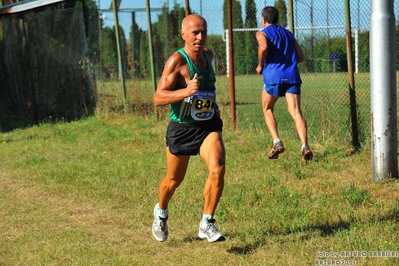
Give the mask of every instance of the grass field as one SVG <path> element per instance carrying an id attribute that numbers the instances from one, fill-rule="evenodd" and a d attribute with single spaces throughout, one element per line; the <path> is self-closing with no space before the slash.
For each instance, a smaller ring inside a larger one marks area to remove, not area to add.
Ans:
<path id="1" fill-rule="evenodd" d="M 286 151 L 278 160 L 265 160 L 270 147 L 270 138 L 263 121 L 260 104 L 260 76 L 240 76 L 235 79 L 237 127 L 232 129 L 232 113 L 230 109 L 230 80 L 226 77 L 217 77 L 218 99 L 221 106 L 227 155 L 226 186 L 216 214 L 217 226 L 228 237 L 226 242 L 210 244 L 197 238 L 198 222 L 202 215 L 202 191 L 206 176 L 206 168 L 198 156 L 191 159 L 186 179 L 171 200 L 169 225 L 170 237 L 166 243 L 157 243 L 152 236 L 153 207 L 158 198 L 158 184 L 165 174 L 164 136 L 167 123 L 167 108 L 154 108 L 152 100 L 153 87 L 149 81 L 127 81 L 127 99 L 123 99 L 123 89 L 119 82 L 98 82 L 99 100 L 95 116 L 71 122 L 50 121 L 26 128 L 21 121 L 1 120 L 0 151 L 0 265 L 287 265 L 373 265 L 398 265 L 399 181 L 393 178 L 380 183 L 372 183 L 369 110 L 369 78 L 367 74 L 356 74 L 356 88 L 361 147 L 356 153 L 351 145 L 349 98 L 347 77 L 343 73 L 331 74 L 303 74 L 302 106 L 309 126 L 309 142 L 315 154 L 314 160 L 308 164 L 300 160 L 300 144 L 283 100 L 276 106 L 276 114 Z"/>
<path id="2" fill-rule="evenodd" d="M 197 238 L 198 222 L 202 215 L 202 191 L 207 171 L 199 157 L 191 159 L 186 179 L 176 192 L 170 204 L 169 237 L 167 242 L 159 243 L 153 239 L 151 232 L 154 205 L 158 198 L 158 185 L 166 170 L 164 139 L 167 119 L 156 120 L 153 114 L 132 115 L 109 111 L 74 122 L 43 123 L 29 128 L 15 130 L 0 134 L 0 265 L 251 265 L 315 265 L 319 262 L 342 263 L 339 265 L 398 265 L 399 219 L 399 181 L 394 179 L 379 183 L 372 183 L 370 150 L 367 146 L 355 153 L 334 134 L 323 139 L 311 138 L 310 144 L 315 154 L 314 160 L 306 164 L 300 160 L 300 143 L 294 134 L 285 134 L 286 152 L 277 160 L 265 159 L 271 144 L 267 131 L 241 129 L 233 132 L 228 125 L 223 129 L 227 152 L 227 165 L 224 192 L 216 214 L 217 226 L 228 237 L 225 242 L 210 244 Z M 390 257 L 373 257 L 373 251 L 393 251 Z M 225 112 L 221 115 L 229 126 L 230 114 Z"/>
<path id="3" fill-rule="evenodd" d="M 314 142 L 330 141 L 334 139 L 339 139 L 347 145 L 352 145 L 352 126 L 350 105 L 348 73 L 308 73 L 302 74 L 302 109 L 307 121 L 309 132 L 309 138 Z M 218 102 L 225 115 L 225 126 L 231 127 L 234 115 L 237 117 L 235 121 L 238 131 L 253 131 L 262 134 L 267 130 L 263 118 L 260 99 L 262 87 L 261 77 L 257 75 L 238 76 L 234 79 L 235 107 L 235 114 L 231 110 L 231 100 L 230 79 L 225 76 L 218 76 L 216 85 L 218 93 Z M 369 73 L 360 73 L 355 75 L 355 86 L 359 139 L 362 145 L 368 146 L 370 137 L 370 88 Z M 126 81 L 127 95 L 125 106 L 125 112 L 129 113 L 133 110 L 150 115 L 154 113 L 153 96 L 153 84 L 147 80 L 136 81 Z M 99 82 L 98 87 L 100 98 L 100 103 L 97 113 L 104 115 L 114 112 L 118 113 L 122 110 L 123 100 L 123 90 L 121 82 Z M 285 139 L 285 135 L 291 136 L 294 131 L 292 120 L 287 114 L 284 98 L 281 98 L 275 108 L 275 114 L 279 124 L 279 129 Z M 167 114 L 163 112 L 163 117 Z"/>

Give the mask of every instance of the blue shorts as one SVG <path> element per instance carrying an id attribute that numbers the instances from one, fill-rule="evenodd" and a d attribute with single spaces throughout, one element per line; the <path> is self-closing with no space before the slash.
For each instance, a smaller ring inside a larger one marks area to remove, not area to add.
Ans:
<path id="1" fill-rule="evenodd" d="M 284 97 L 286 93 L 289 93 L 299 95 L 301 94 L 301 84 L 265 84 L 264 87 L 267 93 L 277 98 L 280 97 Z"/>

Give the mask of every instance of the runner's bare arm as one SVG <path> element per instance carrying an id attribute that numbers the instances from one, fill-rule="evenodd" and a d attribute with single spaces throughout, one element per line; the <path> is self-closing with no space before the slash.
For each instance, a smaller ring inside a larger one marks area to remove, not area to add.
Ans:
<path id="1" fill-rule="evenodd" d="M 267 40 L 266 36 L 262 31 L 258 31 L 257 33 L 256 31 L 256 38 L 258 42 L 258 65 L 256 69 L 256 70 L 258 74 L 262 74 L 262 72 L 264 65 L 264 60 L 266 59 L 267 55 Z"/>
<path id="2" fill-rule="evenodd" d="M 196 74 L 192 80 L 188 79 L 190 78 L 188 68 L 183 57 L 179 53 L 174 53 L 167 61 L 166 63 L 154 96 L 154 101 L 155 105 L 160 106 L 175 103 L 181 101 L 185 98 L 190 96 L 194 94 L 198 91 L 199 84 L 198 79 Z"/>

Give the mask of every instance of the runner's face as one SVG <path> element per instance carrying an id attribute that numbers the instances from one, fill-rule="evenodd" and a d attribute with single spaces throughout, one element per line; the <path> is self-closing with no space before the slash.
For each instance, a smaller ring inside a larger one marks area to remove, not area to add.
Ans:
<path id="1" fill-rule="evenodd" d="M 194 18 L 187 23 L 182 31 L 182 38 L 185 40 L 186 46 L 190 47 L 193 51 L 201 51 L 204 47 L 206 41 L 207 35 L 207 26 L 205 21 L 201 19 L 197 18 Z"/>

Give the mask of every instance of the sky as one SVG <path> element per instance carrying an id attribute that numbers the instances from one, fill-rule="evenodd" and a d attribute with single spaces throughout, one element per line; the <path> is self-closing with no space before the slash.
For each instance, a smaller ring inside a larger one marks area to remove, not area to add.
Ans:
<path id="1" fill-rule="evenodd" d="M 345 22 L 343 1 L 329 0 L 293 0 L 294 6 L 294 21 L 296 21 L 296 34 L 308 34 L 311 24 L 316 32 L 318 30 L 325 33 L 328 29 L 329 34 L 345 34 Z M 208 23 L 208 34 L 224 35 L 222 22 L 223 18 L 222 9 L 224 0 L 189 0 L 190 5 L 193 12 L 200 14 L 206 18 Z M 146 0 L 122 0 L 120 7 L 121 12 L 118 15 L 119 23 L 124 29 L 127 39 L 132 21 L 132 16 L 131 11 L 134 9 L 140 10 L 135 12 L 136 22 L 141 29 L 147 30 Z M 351 19 L 352 25 L 360 25 L 360 31 L 367 30 L 369 27 L 371 0 L 351 0 L 350 3 L 352 12 Z M 159 10 L 164 4 L 169 3 L 170 9 L 177 3 L 184 8 L 185 0 L 150 0 L 150 5 L 151 9 L 156 10 L 151 12 L 151 21 L 156 23 Z M 99 0 L 100 8 L 103 12 L 104 22 L 105 26 L 114 26 L 114 15 L 110 8 L 112 0 Z M 258 27 L 260 28 L 260 13 L 262 8 L 267 5 L 273 5 L 275 0 L 255 0 L 258 12 L 257 16 L 259 23 Z M 244 10 L 246 0 L 240 0 Z M 313 10 L 313 20 L 310 15 Z"/>

